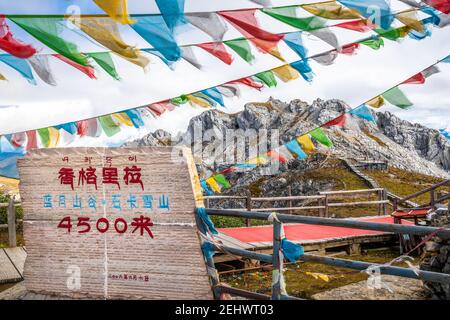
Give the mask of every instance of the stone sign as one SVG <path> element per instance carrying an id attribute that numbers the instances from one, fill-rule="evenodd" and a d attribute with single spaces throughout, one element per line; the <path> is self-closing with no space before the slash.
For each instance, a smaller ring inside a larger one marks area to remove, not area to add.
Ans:
<path id="1" fill-rule="evenodd" d="M 26 288 L 33 292 L 78 298 L 125 299 L 209 299 L 213 298 L 197 231 L 194 208 L 203 204 L 200 186 L 190 150 L 183 148 L 161 147 L 144 148 L 78 148 L 35 150 L 19 161 L 19 170 L 21 179 L 20 190 L 24 212 L 24 237 L 27 253 L 24 275 Z"/>

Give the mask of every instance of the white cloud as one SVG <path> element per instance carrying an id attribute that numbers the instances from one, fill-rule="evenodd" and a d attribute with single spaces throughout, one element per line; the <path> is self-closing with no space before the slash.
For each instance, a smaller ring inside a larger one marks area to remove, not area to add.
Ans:
<path id="1" fill-rule="evenodd" d="M 147 104 L 205 88 L 280 65 L 279 61 L 267 55 L 258 54 L 256 63 L 250 67 L 237 56 L 232 66 L 226 66 L 199 48 L 196 52 L 206 67 L 201 72 L 182 61 L 173 72 L 155 57 L 149 74 L 144 74 L 141 69 L 119 58 L 114 58 L 123 81 L 117 82 L 100 70 L 99 80 L 93 81 L 59 61 L 51 61 L 59 85 L 55 89 L 40 82 L 38 87 L 33 87 L 4 65 L 0 65 L 0 70 L 10 81 L 0 83 L 0 105 L 15 107 L 0 108 L 0 133 L 14 132 L 77 120 Z M 272 96 L 287 101 L 297 98 L 310 102 L 316 98 L 328 99 L 337 98 L 344 100 L 352 106 L 356 106 L 417 72 L 450 53 L 450 27 L 443 29 L 434 29 L 433 37 L 420 41 L 408 39 L 398 43 L 387 40 L 384 48 L 374 51 L 366 47 L 361 48 L 355 57 L 340 56 L 334 65 L 325 67 L 312 63 L 316 77 L 312 84 L 299 80 L 288 83 L 281 83 L 276 89 L 265 89 L 261 92 L 244 89 L 241 100 L 227 100 L 227 111 L 232 112 L 242 109 L 244 103 L 251 101 L 263 101 Z M 450 65 L 441 66 L 441 73 L 433 76 L 425 85 L 409 86 L 403 90 L 417 106 L 411 111 L 387 108 L 405 119 L 437 128 L 450 126 L 447 114 L 450 107 L 448 89 L 450 82 Z M 165 129 L 172 132 L 186 129 L 189 118 L 203 111 L 186 106 L 159 119 L 148 121 L 148 130 Z M 77 141 L 76 144 L 111 143 L 141 135 L 146 131 L 126 130 L 113 139 L 87 140 Z M 329 50 L 328 46 L 312 37 L 306 37 L 305 42 L 311 54 Z M 367 35 L 340 30 L 339 37 L 342 43 L 354 41 Z M 132 32 L 124 31 L 124 37 L 129 43 L 146 46 L 145 42 Z M 264 26 L 275 32 L 293 30 L 287 26 L 282 30 L 268 18 L 261 17 Z M 181 36 L 180 43 L 208 40 L 200 32 L 191 37 Z M 149 2 L 133 1 L 129 8 L 134 12 L 142 12 Z M 284 46 L 282 50 L 289 62 L 299 58 Z M 19 0 L 13 10 L 30 10 L 24 4 L 31 0 Z M 249 6 L 246 0 L 226 1 L 227 5 Z M 56 9 L 43 6 L 44 1 L 39 1 L 41 13 Z M 82 42 L 82 50 L 94 50 L 91 43 Z M 233 38 L 240 35 L 233 29 L 226 37 Z M 224 1 L 208 0 L 217 6 L 224 5 Z M 199 3 L 192 0 L 187 2 L 194 8 Z M 290 1 L 273 1 L 281 5 Z M 0 3 L 0 11 L 4 9 Z"/>

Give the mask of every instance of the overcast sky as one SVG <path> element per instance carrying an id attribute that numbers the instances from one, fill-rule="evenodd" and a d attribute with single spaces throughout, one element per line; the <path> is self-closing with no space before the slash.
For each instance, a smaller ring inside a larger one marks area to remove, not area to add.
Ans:
<path id="1" fill-rule="evenodd" d="M 152 60 L 150 71 L 146 73 L 140 68 L 118 57 L 113 57 L 122 81 L 114 81 L 103 70 L 98 70 L 99 80 L 92 80 L 60 61 L 52 60 L 51 65 L 59 86 L 50 87 L 38 79 L 38 86 L 31 86 L 13 70 L 0 63 L 0 71 L 9 81 L 0 81 L 0 134 L 22 131 L 83 119 L 148 104 L 199 90 L 275 67 L 284 63 L 275 58 L 258 52 L 253 48 L 256 59 L 254 65 L 249 65 L 237 56 L 230 67 L 198 48 L 194 51 L 205 68 L 198 70 L 184 61 L 176 63 L 175 70 L 171 70 L 156 57 L 149 56 Z M 244 89 L 241 99 L 226 100 L 227 108 L 223 111 L 234 112 L 240 110 L 247 101 L 264 101 L 270 96 L 286 101 L 297 98 L 310 102 L 317 98 L 327 99 L 334 98 L 342 99 L 354 107 L 394 85 L 408 78 L 434 62 L 450 54 L 450 26 L 443 29 L 433 28 L 433 36 L 419 42 L 408 38 L 400 42 L 385 41 L 385 47 L 377 51 L 363 46 L 355 56 L 339 56 L 334 65 L 326 67 L 310 62 L 316 76 L 312 84 L 301 80 L 284 83 L 273 89 L 265 89 L 261 92 Z M 438 67 L 442 72 L 427 79 L 427 84 L 403 86 L 402 89 L 415 105 L 413 110 L 404 111 L 394 107 L 383 107 L 404 119 L 436 128 L 450 127 L 448 112 L 450 105 L 450 64 L 442 64 Z M 115 144 L 127 139 L 132 139 L 161 127 L 173 133 L 185 129 L 190 118 L 205 110 L 186 105 L 158 119 L 147 121 L 147 127 L 139 130 L 126 130 L 111 139 L 79 139 L 73 145 Z M 64 13 L 67 7 L 74 3 L 80 6 L 82 13 L 97 13 L 102 12 L 89 0 L 72 1 L 54 0 L 17 0 L 0 3 L 0 12 L 7 14 L 24 13 Z M 253 3 L 246 0 L 186 0 L 186 11 L 213 11 L 235 8 L 255 7 Z M 105 49 L 76 32 L 69 30 L 64 32 L 65 37 L 77 43 L 83 52 L 104 50 Z M 130 0 L 130 11 L 134 13 L 158 13 L 153 0 Z M 332 47 L 304 32 L 304 42 L 310 55 L 326 51 Z M 273 32 L 286 32 L 295 30 L 264 15 L 258 14 L 263 28 Z M 209 37 L 198 30 L 179 35 L 179 44 L 190 44 L 210 41 Z M 341 44 L 353 42 L 369 35 L 333 28 Z M 123 37 L 129 44 L 144 47 L 150 46 L 126 25 L 121 29 Z M 18 38 L 34 44 L 43 54 L 52 52 L 11 23 L 11 29 Z M 284 43 L 280 43 L 280 50 L 289 62 L 299 59 Z M 239 33 L 231 27 L 225 39 L 240 37 Z M 408 7 L 397 1 L 392 1 L 393 10 L 400 10 Z M 293 0 L 273 0 L 274 5 L 293 4 Z M 318 1 L 294 1 L 299 4 Z"/>

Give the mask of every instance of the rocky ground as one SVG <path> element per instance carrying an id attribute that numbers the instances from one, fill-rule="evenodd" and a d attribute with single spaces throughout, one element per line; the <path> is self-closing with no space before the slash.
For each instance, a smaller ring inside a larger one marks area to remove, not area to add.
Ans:
<path id="1" fill-rule="evenodd" d="M 424 253 L 420 268 L 423 270 L 444 273 L 450 274 L 450 240 L 445 240 L 435 236 L 433 239 L 425 243 Z M 424 282 L 426 287 L 433 297 L 435 299 L 441 299 L 450 300 L 450 286 L 437 283 Z M 450 214 L 439 214 L 439 211 L 432 216 L 431 225 L 437 227 L 443 227 L 450 228 Z"/>
<path id="2" fill-rule="evenodd" d="M 316 300 L 423 300 L 429 297 L 420 280 L 410 279 L 400 277 L 383 275 L 382 278 L 383 284 L 387 286 L 390 289 L 382 288 L 372 288 L 367 286 L 367 281 L 362 281 L 317 294 L 311 297 Z"/>

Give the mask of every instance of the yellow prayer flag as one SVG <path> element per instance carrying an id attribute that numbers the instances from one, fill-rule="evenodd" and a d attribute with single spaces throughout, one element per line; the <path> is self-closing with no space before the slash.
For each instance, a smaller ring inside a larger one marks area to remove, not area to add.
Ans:
<path id="1" fill-rule="evenodd" d="M 272 69 L 272 72 L 276 74 L 283 82 L 289 82 L 287 81 L 298 79 L 300 76 L 299 72 L 288 64 L 281 66 L 274 69 Z"/>
<path id="2" fill-rule="evenodd" d="M 416 11 L 405 11 L 407 12 L 403 12 L 396 14 L 396 18 L 405 25 L 418 32 L 423 32 L 424 28 L 423 23 L 419 20 L 418 20 Z"/>
<path id="3" fill-rule="evenodd" d="M 270 54 L 275 57 L 284 62 L 286 62 L 286 61 L 282 55 L 281 54 L 278 48 L 279 47 L 275 47 L 269 51 Z"/>
<path id="4" fill-rule="evenodd" d="M 315 147 L 309 135 L 307 134 L 297 138 L 298 143 L 302 146 L 303 151 L 307 153 L 312 153 L 315 149 Z"/>
<path id="5" fill-rule="evenodd" d="M 248 164 L 259 165 L 263 165 L 267 163 L 268 163 L 268 159 L 266 157 L 262 156 L 258 156 L 254 158 L 249 160 L 247 163 Z"/>
<path id="6" fill-rule="evenodd" d="M 381 96 L 378 96 L 365 103 L 367 105 L 374 108 L 379 108 L 385 104 L 385 102 L 384 98 L 380 95 Z"/>
<path id="7" fill-rule="evenodd" d="M 211 106 L 211 104 L 207 101 L 201 98 L 196 97 L 192 95 L 187 95 L 187 97 L 191 105 L 197 105 L 204 108 L 210 108 Z"/>
<path id="8" fill-rule="evenodd" d="M 332 1 L 327 1 L 329 2 L 315 3 L 301 5 L 302 8 L 312 14 L 318 16 L 328 19 L 332 19 L 336 20 L 343 19 L 362 19 L 361 15 L 356 11 L 345 7 L 336 2 Z"/>
<path id="9" fill-rule="evenodd" d="M 6 81 L 7 80 L 5 76 L 4 78 L 4 75 L 0 74 L 0 81 Z"/>
<path id="10" fill-rule="evenodd" d="M 149 65 L 150 61 L 146 56 L 142 55 L 140 50 L 127 44 L 122 40 L 117 23 L 113 20 L 109 18 L 97 17 L 89 17 L 73 18 L 69 17 L 69 21 L 73 23 L 85 33 L 95 40 L 121 57 L 145 69 Z"/>
<path id="11" fill-rule="evenodd" d="M 211 178 L 206 179 L 206 183 L 217 193 L 221 193 L 220 187 L 219 186 L 213 177 L 209 177 Z"/>
<path id="12" fill-rule="evenodd" d="M 58 144 L 60 139 L 60 133 L 59 129 L 56 129 L 52 127 L 50 127 L 49 130 L 49 143 L 48 148 L 53 148 L 57 147 Z"/>
<path id="13" fill-rule="evenodd" d="M 119 121 L 119 123 L 123 124 L 127 126 L 132 127 L 133 125 L 132 121 L 126 113 L 115 113 L 117 114 L 113 114 L 113 117 Z"/>
<path id="14" fill-rule="evenodd" d="M 130 19 L 128 12 L 127 5 L 127 0 L 94 0 L 95 3 L 110 16 L 113 20 L 122 24 L 131 24 L 135 22 Z"/>

